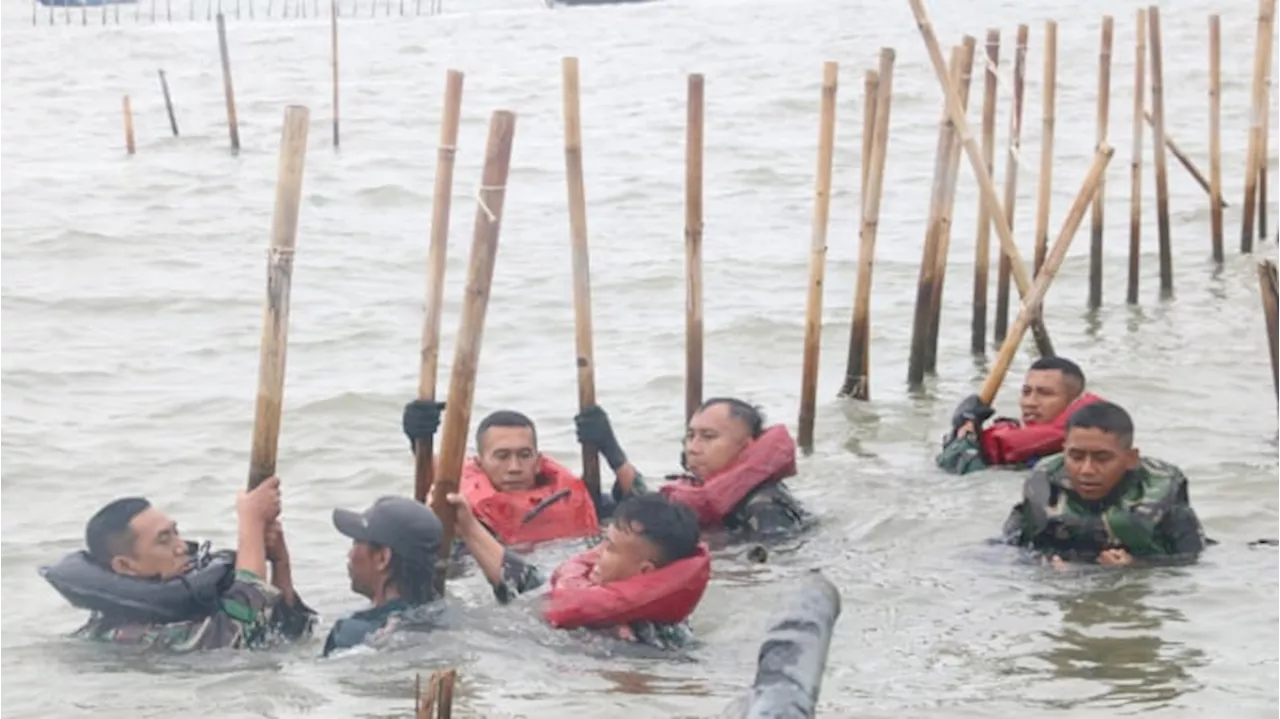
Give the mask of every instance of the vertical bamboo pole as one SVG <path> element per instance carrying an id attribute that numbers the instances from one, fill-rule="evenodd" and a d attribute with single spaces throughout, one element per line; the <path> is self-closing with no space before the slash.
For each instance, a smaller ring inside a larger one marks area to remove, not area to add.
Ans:
<path id="1" fill-rule="evenodd" d="M 514 113 L 500 110 L 493 113 L 487 142 L 464 300 L 452 367 L 440 453 L 439 474 L 434 484 L 430 504 L 443 524 L 443 534 L 434 577 L 437 593 L 443 597 L 445 577 L 453 547 L 455 511 L 447 501 L 447 494 L 458 492 L 470 427 L 470 418 L 485 317 L 495 263 L 516 119 Z"/>
<path id="2" fill-rule="evenodd" d="M 1280 397 L 1280 328 L 1278 328 L 1278 290 L 1277 267 L 1270 261 L 1259 263 L 1257 269 L 1260 283 L 1261 299 L 1263 307 L 1273 378 L 1273 387 L 1278 397 Z"/>
<path id="3" fill-rule="evenodd" d="M 234 95 L 226 35 L 224 16 L 218 12 L 217 19 L 217 28 L 228 123 L 232 152 L 238 153 L 240 145 Z"/>
<path id="4" fill-rule="evenodd" d="M 564 123 L 565 127 L 565 157 L 573 264 L 573 283 L 575 330 L 575 364 L 577 371 L 579 411 L 596 404 L 595 387 L 588 239 L 581 127 L 579 72 L 577 57 L 565 57 L 562 62 Z M 597 447 L 584 444 L 582 448 L 583 471 L 582 478 L 592 496 L 597 499 L 601 496 L 599 456 Z"/>
<path id="5" fill-rule="evenodd" d="M 105 3 L 101 6 L 102 12 L 101 17 L 102 21 L 102 25 L 105 26 L 108 24 L 108 7 Z"/>
<path id="6" fill-rule="evenodd" d="M 175 137 L 179 137 L 179 129 L 178 127 L 164 70 L 160 69 L 158 72 L 168 117 L 172 132 Z"/>
<path id="7" fill-rule="evenodd" d="M 864 80 L 864 108 L 862 133 L 862 153 L 860 157 L 861 171 L 860 196 L 860 211 L 864 211 L 867 193 L 868 178 L 871 167 L 870 157 L 872 152 L 876 111 L 876 98 L 879 79 L 877 70 L 867 70 Z"/>
<path id="8" fill-rule="evenodd" d="M 976 233 L 973 296 L 973 311 L 971 323 L 971 354 L 982 355 L 985 351 L 990 252 L 990 225 L 989 208 L 979 198 L 978 222 Z M 985 79 L 984 86 L 982 125 L 983 158 L 989 173 L 994 173 L 995 128 L 998 96 L 998 66 L 1000 43 L 1000 33 L 998 29 L 988 29 L 986 41 L 986 58 L 983 73 Z"/>
<path id="9" fill-rule="evenodd" d="M 156 4 L 156 0 L 151 0 L 150 17 L 150 21 L 153 25 L 156 20 L 157 9 Z"/>
<path id="10" fill-rule="evenodd" d="M 288 106 L 285 112 L 270 247 L 268 257 L 268 281 L 263 313 L 263 329 L 261 337 L 259 374 L 248 485 L 252 489 L 275 473 L 285 377 L 290 296 L 309 123 L 309 110 L 301 106 Z"/>
<path id="11" fill-rule="evenodd" d="M 813 441 L 822 314 L 827 232 L 829 223 L 830 195 L 833 167 L 836 97 L 838 85 L 838 63 L 829 61 L 824 63 L 820 110 L 820 129 L 815 184 L 815 197 L 811 238 L 809 280 L 806 307 L 800 407 L 798 431 L 798 445 L 806 452 L 812 452 Z"/>
<path id="12" fill-rule="evenodd" d="M 427 267 L 427 292 L 420 354 L 418 399 L 435 401 L 440 345 L 440 328 L 443 310 L 443 296 L 454 172 L 464 74 L 452 69 L 447 72 L 442 121 L 437 152 L 437 164 L 433 190 L 433 201 Z M 416 441 L 414 500 L 426 503 L 434 480 L 433 473 L 434 437 L 428 436 Z"/>
<path id="13" fill-rule="evenodd" d="M 1269 119 L 1271 106 L 1270 91 L 1272 83 L 1271 70 L 1272 65 L 1269 52 L 1267 59 L 1267 76 L 1263 84 L 1262 127 L 1259 137 L 1260 144 L 1259 151 L 1258 208 L 1257 222 L 1258 226 L 1258 236 L 1259 240 L 1265 240 L 1267 232 L 1268 170 L 1269 164 L 1268 146 L 1270 126 Z"/>
<path id="14" fill-rule="evenodd" d="M 1224 250 L 1221 163 L 1220 130 L 1221 101 L 1220 92 L 1220 18 L 1218 14 L 1212 14 L 1209 19 L 1209 104 L 1210 120 L 1209 125 L 1210 139 L 1210 195 L 1212 254 L 1215 262 L 1220 263 L 1224 262 Z"/>
<path id="15" fill-rule="evenodd" d="M 1048 20 L 1045 24 L 1045 49 L 1043 73 L 1043 125 L 1041 143 L 1040 184 L 1038 190 L 1038 200 L 1035 236 L 1034 271 L 1038 272 L 1043 262 L 1047 250 L 1053 162 L 1053 147 L 1056 106 L 1057 30 L 1056 20 Z"/>
<path id="16" fill-rule="evenodd" d="M 702 401 L 703 377 L 703 313 L 702 292 L 703 172 L 704 79 L 701 74 L 692 74 L 688 77 L 685 196 L 686 307 L 686 422 L 691 418 Z"/>
<path id="17" fill-rule="evenodd" d="M 1137 11 L 1133 122 L 1134 126 L 1134 135 L 1131 164 L 1131 198 L 1127 298 L 1128 304 L 1138 304 L 1141 240 L 1141 231 L 1143 124 L 1145 97 L 1147 26 L 1146 10 L 1140 7 Z"/>
<path id="18" fill-rule="evenodd" d="M 339 46 L 338 23 L 338 0 L 331 0 L 331 39 L 333 114 L 333 143 L 335 148 L 340 147 L 339 116 Z"/>
<path id="19" fill-rule="evenodd" d="M 87 26 L 87 5 L 81 5 L 82 14 L 82 26 Z M 154 12 L 154 0 L 153 1 L 153 14 Z"/>
<path id="20" fill-rule="evenodd" d="M 869 400 L 869 312 L 874 250 L 878 228 L 878 217 L 886 161 L 892 91 L 892 79 L 896 52 L 891 48 L 885 47 L 880 49 L 879 68 L 877 72 L 876 97 L 871 102 L 876 108 L 872 131 L 873 138 L 868 162 L 867 187 L 862 212 L 857 282 L 847 372 L 842 394 L 861 400 Z"/>
<path id="21" fill-rule="evenodd" d="M 1252 253 L 1254 232 L 1254 216 L 1258 205 L 1265 206 L 1265 198 L 1259 203 L 1257 194 L 1259 180 L 1265 171 L 1267 159 L 1264 154 L 1268 129 L 1265 125 L 1268 113 L 1266 106 L 1269 101 L 1266 84 L 1270 71 L 1270 61 L 1276 0 L 1259 0 L 1258 28 L 1253 72 L 1251 122 L 1249 135 L 1241 243 L 1241 252 Z"/>
<path id="22" fill-rule="evenodd" d="M 1170 225 L 1169 217 L 1166 142 L 1164 127 L 1163 78 L 1162 73 L 1162 48 L 1159 19 L 1159 6 L 1153 5 L 1148 8 L 1153 126 L 1153 152 L 1157 201 L 1157 211 L 1159 242 L 1161 295 L 1167 297 L 1173 293 Z"/>
<path id="23" fill-rule="evenodd" d="M 1104 220 L 1105 200 L 1105 175 L 1098 185 L 1098 191 L 1092 206 L 1091 244 L 1090 251 L 1090 281 L 1088 305 L 1091 309 L 1098 309 L 1102 305 Z M 1108 135 L 1111 64 L 1113 41 L 1113 16 L 1105 15 L 1102 21 L 1098 77 L 1097 118 L 1096 140 L 1099 146 L 1106 142 Z"/>
<path id="24" fill-rule="evenodd" d="M 1017 29 L 1013 79 L 1013 106 L 1010 118 L 1008 145 L 1005 168 L 1003 204 L 1008 225 L 1013 228 L 1017 194 L 1016 189 L 1021 166 L 1021 136 L 1026 68 L 1026 59 L 1029 30 L 1028 25 L 1020 24 Z M 992 338 L 998 343 L 1003 341 L 1007 332 L 1009 310 L 1011 265 L 1008 253 L 999 252 L 996 310 Z"/>
<path id="25" fill-rule="evenodd" d="M 130 99 L 129 95 L 123 95 L 123 113 L 127 155 L 135 155 L 135 146 L 133 122 Z"/>

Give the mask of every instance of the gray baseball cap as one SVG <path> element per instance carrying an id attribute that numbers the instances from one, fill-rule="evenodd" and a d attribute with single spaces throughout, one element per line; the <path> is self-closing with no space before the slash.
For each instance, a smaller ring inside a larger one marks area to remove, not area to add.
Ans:
<path id="1" fill-rule="evenodd" d="M 357 541 L 373 543 L 391 548 L 393 552 L 413 561 L 431 565 L 444 537 L 442 524 L 430 508 L 409 498 L 394 496 L 380 497 L 369 509 L 362 513 L 344 509 L 333 509 L 333 522 L 336 529 L 345 536 Z"/>

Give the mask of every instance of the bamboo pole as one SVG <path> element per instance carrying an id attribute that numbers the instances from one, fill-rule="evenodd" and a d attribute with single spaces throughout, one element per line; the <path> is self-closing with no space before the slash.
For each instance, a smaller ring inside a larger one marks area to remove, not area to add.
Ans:
<path id="1" fill-rule="evenodd" d="M 703 182 L 704 77 L 700 74 L 688 75 L 685 196 L 686 309 L 686 423 L 693 415 L 702 401 L 703 381 L 703 317 L 702 284 Z"/>
<path id="2" fill-rule="evenodd" d="M 1167 297 L 1173 293 L 1171 244 L 1168 199 L 1167 161 L 1165 152 L 1166 140 L 1164 129 L 1162 59 L 1162 48 L 1159 19 L 1159 6 L 1152 5 L 1148 9 L 1151 85 L 1153 116 L 1153 150 L 1157 203 L 1158 234 L 1159 238 L 1161 295 Z"/>
<path id="3" fill-rule="evenodd" d="M 135 144 L 133 122 L 131 107 L 130 96 L 125 94 L 122 101 L 127 155 L 135 155 Z"/>
<path id="4" fill-rule="evenodd" d="M 1006 158 L 1004 181 L 1004 207 L 1008 226 L 1013 227 L 1017 193 L 1016 189 L 1021 166 L 1021 136 L 1026 68 L 1026 59 L 1029 29 L 1027 25 L 1021 23 L 1017 29 L 1013 79 L 1013 105 L 1009 126 L 1008 150 Z M 998 266 L 996 311 L 992 338 L 997 342 L 1002 342 L 1007 333 L 1009 306 L 1011 268 L 1008 255 L 1000 251 Z"/>
<path id="5" fill-rule="evenodd" d="M 443 596 L 446 573 L 453 548 L 455 513 L 446 496 L 458 491 L 466 451 L 474 390 L 485 317 L 495 263 L 516 119 L 513 113 L 500 109 L 492 114 L 481 184 L 478 193 L 474 233 L 463 305 L 452 368 L 441 443 L 438 475 L 433 485 L 430 505 L 444 525 L 434 580 L 438 596 Z"/>
<path id="6" fill-rule="evenodd" d="M 869 174 L 871 167 L 870 158 L 872 151 L 876 113 L 876 99 L 879 77 L 876 70 L 867 70 L 864 80 L 864 106 L 862 136 L 862 152 L 860 158 L 861 181 L 860 186 L 860 211 L 865 211 L 865 206 Z"/>
<path id="7" fill-rule="evenodd" d="M 456 676 L 456 669 L 451 669 L 434 671 L 429 679 L 426 696 L 422 695 L 420 675 L 415 675 L 415 719 L 451 719 L 452 701 Z"/>
<path id="8" fill-rule="evenodd" d="M 338 1 L 339 0 L 331 0 L 331 39 L 333 118 L 333 144 L 335 149 L 340 147 L 339 61 Z"/>
<path id="9" fill-rule="evenodd" d="M 224 17 L 220 11 L 216 19 L 220 54 L 229 131 L 232 150 L 234 154 L 239 151 L 240 145 L 233 87 L 226 34 Z"/>
<path id="10" fill-rule="evenodd" d="M 1212 195 L 1212 188 L 1211 183 L 1191 159 L 1178 145 L 1166 128 L 1164 137 L 1166 149 L 1175 156 L 1175 157 L 1207 195 Z M 1154 128 L 1154 118 L 1149 111 L 1143 114 L 1146 122 Z M 1230 205 L 1224 201 L 1220 200 L 1221 207 L 1226 207 Z"/>
<path id="11" fill-rule="evenodd" d="M 1210 161 L 1210 191 L 1211 229 L 1212 253 L 1214 261 L 1220 264 L 1224 261 L 1224 250 L 1220 131 L 1221 102 L 1220 89 L 1220 63 L 1221 59 L 1220 18 L 1218 14 L 1212 14 L 1209 19 L 1209 101 L 1210 121 L 1209 125 Z"/>
<path id="12" fill-rule="evenodd" d="M 1266 327 L 1273 379 L 1273 388 L 1280 398 L 1280 340 L 1278 324 L 1278 289 L 1277 268 L 1275 264 L 1268 260 L 1258 264 L 1258 273 L 1260 285 L 1260 289 Z"/>
<path id="13" fill-rule="evenodd" d="M 1133 122 L 1133 141 L 1131 165 L 1131 198 L 1127 293 L 1126 301 L 1130 304 L 1138 304 L 1138 299 L 1141 241 L 1141 230 L 1143 126 L 1145 95 L 1147 28 L 1146 9 L 1140 7 L 1136 12 L 1137 16 L 1136 27 L 1134 99 Z"/>
<path id="14" fill-rule="evenodd" d="M 158 72 L 168 117 L 172 132 L 175 137 L 179 137 L 179 129 L 177 124 L 165 73 L 161 68 Z"/>
<path id="15" fill-rule="evenodd" d="M 1038 273 L 1043 263 L 1047 249 L 1053 162 L 1053 148 L 1056 108 L 1057 22 L 1049 19 L 1045 24 L 1045 49 L 1043 73 L 1043 125 L 1041 142 L 1040 171 L 1035 238 L 1034 271 Z"/>
<path id="16" fill-rule="evenodd" d="M 1092 310 L 1102 306 L 1105 191 L 1105 175 L 1098 185 L 1098 190 L 1092 205 L 1092 216 L 1090 258 L 1090 283 L 1088 305 Z M 1101 35 L 1101 45 L 1099 59 L 1096 138 L 1099 145 L 1107 142 L 1108 133 L 1111 66 L 1114 22 L 1112 16 L 1105 15 L 1102 22 Z"/>
<path id="17" fill-rule="evenodd" d="M 270 247 L 267 266 L 267 289 L 263 312 L 263 328 L 261 337 L 259 375 L 248 483 L 250 490 L 275 473 L 286 367 L 287 343 L 294 250 L 296 243 L 310 111 L 304 106 L 288 106 L 284 116 Z"/>
<path id="18" fill-rule="evenodd" d="M 440 328 L 443 311 L 443 296 L 454 172 L 464 77 L 462 72 L 452 69 L 447 72 L 433 193 L 432 216 L 427 266 L 427 292 L 420 353 L 418 399 L 435 402 L 440 345 Z M 414 498 L 419 502 L 427 502 L 434 479 L 434 436 L 428 436 L 416 441 Z"/>
<path id="19" fill-rule="evenodd" d="M 833 165 L 836 97 L 838 86 L 838 63 L 829 61 L 824 63 L 820 109 L 820 126 L 817 164 L 815 176 L 815 197 L 810 252 L 809 280 L 806 307 L 798 436 L 798 444 L 806 453 L 812 451 L 816 405 L 817 382 L 823 302 L 823 291 Z"/>
<path id="20" fill-rule="evenodd" d="M 1019 347 L 1030 322 L 1039 312 L 1040 306 L 1058 270 L 1098 188 L 1114 150 L 1104 142 L 1098 146 L 1093 162 L 1081 188 L 1068 212 L 1062 228 L 1037 276 L 1033 288 L 1023 299 L 1022 305 L 979 393 L 979 398 L 989 406 L 993 403 L 1011 362 Z"/>
<path id="21" fill-rule="evenodd" d="M 944 202 L 935 256 L 936 270 L 930 301 L 924 357 L 925 372 L 935 373 L 942 301 L 949 256 L 949 248 L 953 224 L 952 220 L 956 194 L 961 155 L 960 143 L 953 126 L 950 139 Z M 966 35 L 963 40 L 964 53 L 962 57 L 960 87 L 962 105 L 967 113 L 976 41 L 974 37 Z"/>
<path id="22" fill-rule="evenodd" d="M 573 281 L 575 332 L 575 364 L 577 369 L 579 411 L 596 404 L 595 388 L 588 238 L 581 128 L 579 73 L 577 57 L 567 57 L 562 60 L 564 122 L 565 128 L 565 157 L 573 264 Z M 582 444 L 582 479 L 592 496 L 598 499 L 601 495 L 598 447 Z"/>
<path id="23" fill-rule="evenodd" d="M 1257 193 L 1259 179 L 1267 160 L 1262 154 L 1265 143 L 1267 112 L 1265 105 L 1268 101 L 1266 83 L 1270 68 L 1271 45 L 1273 40 L 1272 28 L 1275 16 L 1276 0 L 1259 0 L 1258 29 L 1253 72 L 1251 121 L 1249 134 L 1241 240 L 1241 251 L 1245 253 L 1252 252 L 1254 232 L 1254 216 L 1258 204 L 1265 205 L 1265 201 L 1258 203 Z"/>
<path id="24" fill-rule="evenodd" d="M 862 401 L 870 398 L 869 388 L 869 311 L 874 249 L 878 231 L 878 219 L 887 149 L 892 93 L 892 79 L 896 53 L 892 48 L 884 47 L 880 51 L 875 102 L 875 113 L 866 194 L 862 209 L 858 272 L 846 379 L 840 393 Z"/>
<path id="25" fill-rule="evenodd" d="M 982 164 L 980 151 L 968 128 L 956 89 L 949 80 L 939 44 L 921 0 L 909 0 L 937 78 L 942 85 L 947 99 L 948 110 L 956 125 L 980 188 L 990 205 L 991 214 L 1003 251 L 1010 256 L 1011 271 L 1020 295 L 1025 296 L 1031 289 L 1031 278 L 1024 265 L 991 178 Z M 1037 317 L 1031 320 L 1031 329 L 1041 356 L 1050 356 L 1054 354 L 1051 341 L 1041 318 Z"/>
<path id="26" fill-rule="evenodd" d="M 990 252 L 990 221 L 988 208 L 979 199 L 978 220 L 976 232 L 973 295 L 973 307 L 971 323 L 971 354 L 982 355 L 985 351 Z M 998 95 L 998 67 L 1000 43 L 1000 31 L 994 28 L 988 30 L 986 41 L 986 62 L 984 66 L 984 90 L 982 124 L 982 143 L 983 159 L 989 173 L 994 173 L 995 129 Z"/>
<path id="27" fill-rule="evenodd" d="M 1267 233 L 1268 172 L 1269 164 L 1268 146 L 1270 125 L 1269 120 L 1271 107 L 1270 92 L 1272 83 L 1271 70 L 1272 65 L 1269 52 L 1267 58 L 1266 66 L 1269 70 L 1263 85 L 1263 99 L 1262 106 L 1263 110 L 1262 129 L 1259 136 L 1259 143 L 1258 213 L 1257 218 L 1259 239 L 1264 241 Z"/>

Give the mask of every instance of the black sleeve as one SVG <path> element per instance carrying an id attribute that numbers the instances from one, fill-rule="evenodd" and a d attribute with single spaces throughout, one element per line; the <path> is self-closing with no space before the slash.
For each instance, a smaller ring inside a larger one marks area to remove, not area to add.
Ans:
<path id="1" fill-rule="evenodd" d="M 516 596 L 541 586 L 545 582 L 542 574 L 535 565 L 526 562 L 508 549 L 503 553 L 501 582 L 491 585 L 497 602 L 505 604 L 509 602 Z"/>
<path id="2" fill-rule="evenodd" d="M 1189 505 L 1177 505 L 1161 521 L 1157 528 L 1164 540 L 1164 544 L 1171 555 L 1177 557 L 1193 557 L 1203 551 L 1205 544 L 1203 528 L 1194 511 Z"/>

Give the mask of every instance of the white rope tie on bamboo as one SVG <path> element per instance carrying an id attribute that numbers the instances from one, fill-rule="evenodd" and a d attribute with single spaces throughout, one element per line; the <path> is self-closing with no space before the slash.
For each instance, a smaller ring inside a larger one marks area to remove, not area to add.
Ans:
<path id="1" fill-rule="evenodd" d="M 482 193 L 487 192 L 501 192 L 505 191 L 505 185 L 501 186 L 490 186 L 480 185 L 475 194 L 475 199 L 477 203 L 486 216 L 489 222 L 495 222 L 497 217 L 484 201 Z"/>

